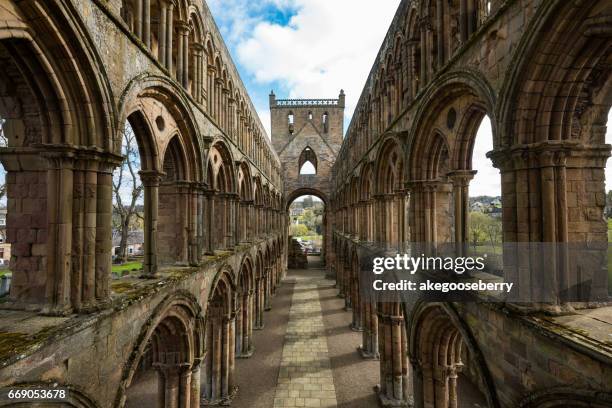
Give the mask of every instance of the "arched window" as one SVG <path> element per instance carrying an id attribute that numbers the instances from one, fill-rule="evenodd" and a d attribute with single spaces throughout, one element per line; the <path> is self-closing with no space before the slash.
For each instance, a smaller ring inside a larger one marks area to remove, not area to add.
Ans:
<path id="1" fill-rule="evenodd" d="M 308 114 L 308 119 L 311 120 L 313 119 L 313 115 L 311 111 L 309 111 Z"/>
<path id="2" fill-rule="evenodd" d="M 317 173 L 317 158 L 315 153 L 309 146 L 305 147 L 300 156 L 298 166 L 300 175 L 313 175 Z"/>
<path id="3" fill-rule="evenodd" d="M 322 120 L 323 132 L 326 133 L 328 132 L 329 126 L 329 120 L 328 116 L 329 116 L 327 112 L 324 112 L 322 116 Z"/>
<path id="4" fill-rule="evenodd" d="M 288 129 L 290 134 L 293 134 L 294 130 L 294 115 L 292 111 L 289 111 L 289 113 L 287 117 L 288 125 Z"/>

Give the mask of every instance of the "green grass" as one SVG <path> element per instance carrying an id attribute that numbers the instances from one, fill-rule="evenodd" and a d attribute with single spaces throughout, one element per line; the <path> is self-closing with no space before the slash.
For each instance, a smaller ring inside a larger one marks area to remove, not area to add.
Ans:
<path id="1" fill-rule="evenodd" d="M 126 263 L 112 266 L 112 272 L 115 273 L 123 275 L 123 274 L 128 273 L 133 270 L 138 270 L 142 269 L 142 262 L 128 262 Z"/>
<path id="2" fill-rule="evenodd" d="M 12 276 L 12 272 L 10 270 L 6 269 L 7 270 L 0 270 L 0 277 L 1 277 L 5 275 Z"/>

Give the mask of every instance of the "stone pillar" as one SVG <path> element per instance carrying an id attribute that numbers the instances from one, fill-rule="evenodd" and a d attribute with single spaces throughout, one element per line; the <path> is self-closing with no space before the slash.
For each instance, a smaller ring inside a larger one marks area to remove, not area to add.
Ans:
<path id="1" fill-rule="evenodd" d="M 364 328 L 362 338 L 362 344 L 358 349 L 362 357 L 368 359 L 379 359 L 378 329 L 378 317 L 375 303 L 370 299 L 366 299 L 363 303 Z"/>
<path id="2" fill-rule="evenodd" d="M 463 256 L 466 252 L 469 239 L 469 183 L 476 173 L 476 171 L 468 170 L 459 170 L 449 174 L 453 184 L 454 213 L 455 223 L 455 246 L 457 256 Z"/>
<path id="3" fill-rule="evenodd" d="M 189 408 L 200 408 L 201 380 L 201 363 L 205 357 L 200 357 L 195 359 L 191 367 L 190 385 L 189 394 Z"/>
<path id="4" fill-rule="evenodd" d="M 184 31 L 185 33 L 186 28 L 185 24 L 180 24 L 177 28 L 178 41 L 177 46 L 177 59 L 176 64 L 177 62 L 176 73 L 176 80 L 182 85 L 184 84 L 183 80 L 184 68 L 184 50 L 185 52 L 184 44 L 185 36 Z"/>
<path id="5" fill-rule="evenodd" d="M 265 270 L 264 281 L 264 310 L 269 311 L 267 310 L 271 310 L 271 266 L 267 266 L 263 269 Z"/>
<path id="6" fill-rule="evenodd" d="M 264 309 L 264 278 L 265 277 L 261 276 L 256 278 L 256 302 L 255 325 L 254 329 L 259 330 L 263 329 L 264 327 L 263 315 Z"/>
<path id="7" fill-rule="evenodd" d="M 151 11 L 151 7 L 150 0 L 143 0 L 143 37 L 142 39 L 146 47 L 149 49 L 151 48 L 151 17 L 150 19 Z"/>
<path id="8" fill-rule="evenodd" d="M 460 30 L 460 38 L 462 43 L 463 43 L 467 40 L 468 36 L 467 15 L 467 1 L 469 0 L 460 0 L 460 17 L 459 15 L 460 20 L 459 24 Z"/>
<path id="9" fill-rule="evenodd" d="M 88 236 L 85 241 L 87 275 L 95 274 L 95 289 L 96 307 L 107 303 L 110 299 L 110 290 L 112 238 L 112 171 L 120 163 L 115 157 L 114 159 L 102 159 L 97 165 L 97 174 L 94 175 L 92 166 L 86 177 L 86 185 L 96 187 L 96 202 L 90 197 L 86 197 L 85 214 L 90 216 L 95 211 L 96 215 L 95 236 L 95 242 Z M 87 220 L 86 225 L 86 232 L 93 233 L 94 228 L 92 220 Z M 95 251 L 95 262 L 92 256 Z"/>
<path id="10" fill-rule="evenodd" d="M 408 386 L 407 356 L 406 339 L 404 325 L 404 319 L 401 309 L 401 303 L 380 303 L 384 309 L 378 311 L 380 335 L 380 341 L 379 346 L 380 350 L 381 372 L 380 384 L 376 388 L 379 400 L 382 406 L 390 406 L 397 407 L 410 405 L 408 401 L 409 396 L 407 392 Z"/>
<path id="11" fill-rule="evenodd" d="M 172 59 L 173 47 L 173 10 L 174 6 L 172 2 L 168 3 L 167 14 L 166 42 L 166 49 L 165 66 L 172 75 L 173 63 Z"/>
<path id="12" fill-rule="evenodd" d="M 444 65 L 445 59 L 445 40 L 448 40 L 444 34 L 445 33 L 444 18 L 444 7 L 443 0 L 436 0 L 436 20 L 437 42 L 436 46 L 437 50 L 437 68 L 440 69 Z"/>
<path id="13" fill-rule="evenodd" d="M 216 194 L 215 190 L 206 190 L 207 202 L 207 227 L 208 231 L 207 236 L 207 255 L 214 255 L 216 246 L 215 237 L 216 236 L 215 229 L 216 222 L 215 215 L 215 208 Z"/>
<path id="14" fill-rule="evenodd" d="M 467 21 L 468 33 L 468 37 L 474 33 L 476 29 L 476 8 L 474 0 L 467 0 Z"/>
<path id="15" fill-rule="evenodd" d="M 199 212 L 199 189 L 197 183 L 190 183 L 187 197 L 188 201 L 188 209 L 189 215 L 188 220 L 188 229 L 187 233 L 188 237 L 188 260 L 190 265 L 197 265 L 200 260 L 200 250 L 198 232 Z"/>
<path id="16" fill-rule="evenodd" d="M 47 181 L 47 215 L 48 219 L 47 262 L 47 281 L 45 296 L 47 301 L 42 313 L 53 314 L 64 314 L 70 312 L 72 308 L 70 294 L 71 274 L 72 221 L 73 199 L 73 173 L 74 159 L 72 154 L 60 152 L 45 153 L 48 160 Z"/>
<path id="17" fill-rule="evenodd" d="M 166 0 L 160 0 L 160 13 L 159 30 L 158 59 L 160 64 L 165 67 L 166 65 L 166 52 L 167 30 L 168 26 L 167 19 L 167 15 L 168 5 Z"/>
<path id="18" fill-rule="evenodd" d="M 139 172 L 142 183 L 144 187 L 144 224 L 145 228 L 144 233 L 144 249 L 143 272 L 143 277 L 152 278 L 156 276 L 158 263 L 157 260 L 157 234 L 158 212 L 159 196 L 158 198 L 159 185 L 163 174 L 153 170 L 143 170 Z"/>
<path id="19" fill-rule="evenodd" d="M 145 0 L 136 0 L 135 15 L 135 34 L 138 38 L 142 39 L 143 27 L 143 1 Z"/>
<path id="20" fill-rule="evenodd" d="M 189 90 L 189 49 L 190 51 L 189 44 L 189 32 L 188 28 L 182 32 L 183 38 L 183 73 L 182 77 L 183 79 L 182 84 L 185 89 Z"/>

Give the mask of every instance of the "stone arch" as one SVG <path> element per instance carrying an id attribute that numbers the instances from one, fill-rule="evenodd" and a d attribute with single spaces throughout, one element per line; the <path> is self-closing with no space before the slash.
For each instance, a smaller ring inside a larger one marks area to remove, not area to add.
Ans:
<path id="1" fill-rule="evenodd" d="M 500 407 L 493 379 L 489 371 L 482 353 L 468 326 L 450 304 L 444 303 L 420 301 L 412 308 L 407 321 L 408 333 L 408 353 L 413 369 L 413 387 L 415 398 L 415 405 L 420 406 L 445 407 L 457 399 L 457 374 L 467 362 L 462 360 L 467 356 L 477 373 L 477 379 L 471 379 L 485 396 L 487 407 Z M 448 367 L 445 372 L 440 372 L 440 367 Z M 461 349 L 464 345 L 467 352 Z"/>
<path id="2" fill-rule="evenodd" d="M 264 321 L 265 297 L 265 287 L 264 280 L 265 282 L 263 253 L 261 247 L 258 247 L 256 252 L 254 264 L 255 288 L 255 329 L 260 330 L 264 328 Z"/>
<path id="3" fill-rule="evenodd" d="M 329 202 L 326 194 L 316 189 L 308 188 L 300 188 L 290 192 L 287 196 L 286 201 L 286 209 L 288 210 L 290 205 L 293 201 L 301 196 L 306 195 L 312 195 L 317 197 L 321 199 L 324 203 L 327 208 Z"/>
<path id="4" fill-rule="evenodd" d="M 404 153 L 401 142 L 394 136 L 387 136 L 381 143 L 375 163 L 377 163 L 375 170 L 376 190 L 377 200 L 375 204 L 376 208 L 375 213 L 379 215 L 378 227 L 375 234 L 377 242 L 385 242 L 390 245 L 398 245 L 406 239 L 402 235 L 406 228 L 401 228 L 404 224 L 405 220 L 403 208 L 404 205 L 402 197 L 399 193 L 405 188 L 405 164 Z"/>
<path id="5" fill-rule="evenodd" d="M 158 239 L 165 244 L 158 247 L 158 258 L 160 263 L 165 264 L 173 263 L 186 266 L 189 260 L 189 233 L 190 225 L 195 222 L 195 216 L 190 209 L 190 202 L 188 195 L 190 191 L 189 176 L 189 168 L 179 134 L 174 134 L 167 145 L 164 153 L 163 164 L 163 175 L 160 182 L 159 191 Z"/>
<path id="6" fill-rule="evenodd" d="M 112 155 L 115 111 L 113 107 L 110 88 L 101 60 L 73 3 L 31 4 L 4 2 L 0 8 L 0 121 L 9 146 L 1 148 L 0 159 L 6 172 L 8 205 L 7 228 L 17 232 L 17 228 L 26 234 L 9 234 L 8 239 L 12 245 L 22 247 L 22 252 L 14 251 L 10 300 L 17 309 L 27 308 L 53 314 L 63 314 L 94 308 L 108 300 L 111 259 L 112 233 L 106 219 L 89 219 L 87 238 L 79 237 L 77 220 L 85 216 L 83 191 L 88 191 L 90 200 L 105 208 L 110 208 L 111 171 L 119 159 Z M 109 250 L 107 255 L 94 255 L 89 265 L 71 264 L 71 259 L 83 257 L 86 249 L 100 246 Z M 82 242 L 81 246 L 65 247 L 65 242 Z M 34 244 L 44 248 L 35 255 L 32 250 Z M 44 239 L 34 240 L 30 237 L 44 234 Z M 17 227 L 15 220 L 26 220 Z M 91 282 L 87 288 L 79 282 Z M 74 206 L 66 206 L 66 202 L 75 202 Z"/>
<path id="7" fill-rule="evenodd" d="M 239 165 L 237 179 L 238 186 L 237 188 L 240 202 L 237 214 L 237 224 L 239 240 L 243 242 L 250 238 L 253 235 L 251 219 L 251 214 L 253 210 L 254 201 L 253 192 L 253 182 L 250 167 L 247 161 L 243 160 Z"/>
<path id="8" fill-rule="evenodd" d="M 605 201 L 605 164 L 610 154 L 610 146 L 605 144 L 607 115 L 612 105 L 612 72 L 609 67 L 612 53 L 612 43 L 609 36 L 611 8 L 608 2 L 598 1 L 577 4 L 551 0 L 537 13 L 514 53 L 514 63 L 505 77 L 498 109 L 504 143 L 490 155 L 502 170 L 502 177 L 508 179 L 503 207 L 508 209 L 504 216 L 504 240 L 508 242 L 530 241 L 559 243 L 574 242 L 601 244 L 601 249 L 588 255 L 570 256 L 569 251 L 561 251 L 545 259 L 533 259 L 519 266 L 520 258 L 504 259 L 504 273 L 507 280 L 515 280 L 522 275 L 521 285 L 531 288 L 530 296 L 548 301 L 543 307 L 557 310 L 568 307 L 568 302 L 600 302 L 609 299 L 607 280 L 607 229 L 604 215 Z M 536 186 L 523 195 L 519 189 L 531 180 Z M 543 55 L 548 56 L 545 68 L 536 62 Z M 542 284 L 536 283 L 542 274 L 547 281 Z M 527 207 L 531 215 L 526 217 Z"/>
<path id="9" fill-rule="evenodd" d="M 423 95 L 423 104 L 419 106 L 415 119 L 410 131 L 412 138 L 408 140 L 409 161 L 411 165 L 409 176 L 411 191 L 411 206 L 410 215 L 413 227 L 411 240 L 415 242 L 425 242 L 433 247 L 446 243 L 454 242 L 458 252 L 466 250 L 462 244 L 468 241 L 469 183 L 475 172 L 471 171 L 471 157 L 477 130 L 485 114 L 489 114 L 491 118 L 494 146 L 499 145 L 493 112 L 495 105 L 495 93 L 480 73 L 470 70 L 445 73 L 428 85 Z"/>
<path id="10" fill-rule="evenodd" d="M 308 145 L 302 151 L 299 157 L 298 164 L 298 173 L 302 175 L 302 169 L 306 162 L 310 162 L 314 168 L 315 174 L 317 174 L 318 167 L 318 163 L 317 156 L 314 150 Z"/>
<path id="11" fill-rule="evenodd" d="M 239 271 L 237 284 L 236 331 L 235 341 L 236 345 L 236 355 L 240 358 L 246 358 L 251 356 L 254 350 L 252 341 L 254 322 L 255 306 L 254 302 L 255 298 L 256 283 L 254 265 L 249 255 L 244 255 Z"/>
<path id="12" fill-rule="evenodd" d="M 142 327 L 130 356 L 123 370 L 122 378 L 115 400 L 117 406 L 124 407 L 128 397 L 128 390 L 138 370 L 151 368 L 154 363 L 160 363 L 159 369 L 163 370 L 165 364 L 176 369 L 172 377 L 167 377 L 169 382 L 165 384 L 171 387 L 177 385 L 178 365 L 186 364 L 197 371 L 204 350 L 203 337 L 204 333 L 203 320 L 200 306 L 197 300 L 191 293 L 184 291 L 178 291 L 167 296 L 160 302 Z M 172 332 L 180 334 L 180 344 L 163 344 L 164 340 L 171 341 L 173 336 L 169 336 Z M 189 390 L 183 388 L 180 392 L 181 397 L 188 397 L 190 402 L 197 400 L 198 395 L 190 395 Z M 169 326 L 157 334 L 157 330 L 163 322 L 167 320 L 174 330 L 168 331 Z M 153 361 L 142 361 L 148 353 L 152 353 Z M 156 344 L 150 343 L 155 338 Z M 179 399 L 179 394 L 174 396 Z"/>
<path id="13" fill-rule="evenodd" d="M 519 404 L 519 408 L 604 408 L 612 405 L 612 394 L 609 392 L 560 387 L 542 390 L 528 396 L 523 399 Z"/>
<path id="14" fill-rule="evenodd" d="M 29 114 L 42 120 L 38 126 L 25 126 L 31 130 L 21 141 L 9 140 L 9 146 L 19 146 L 33 142 L 44 143 L 65 143 L 80 146 L 95 146 L 105 151 L 112 151 L 113 120 L 115 116 L 109 84 L 99 56 L 94 45 L 72 4 L 48 4 L 22 8 L 11 4 L 5 4 L 3 14 L 7 19 L 0 30 L 0 42 L 3 53 L 3 66 L 8 67 L 0 81 L 0 95 L 13 101 L 12 106 L 0 105 L 0 111 L 5 119 L 18 120 L 19 113 L 28 113 L 14 98 L 25 97 L 37 99 L 35 105 L 39 111 L 37 115 Z M 20 94 L 16 85 L 25 82 L 28 89 L 34 90 L 31 95 Z M 14 72 L 9 67 L 19 63 L 20 69 Z M 24 72 L 20 78 L 15 76 L 20 71 Z"/>
<path id="15" fill-rule="evenodd" d="M 215 241 L 214 247 L 217 249 L 231 249 L 236 243 L 235 229 L 232 228 L 232 207 L 235 203 L 234 197 L 236 193 L 236 173 L 233 159 L 229 147 L 222 141 L 218 141 L 213 144 L 209 151 L 208 157 L 209 187 L 214 195 L 214 224 L 211 238 Z"/>
<path id="16" fill-rule="evenodd" d="M 605 1 L 592 2 L 587 5 L 577 5 L 557 0 L 547 3 L 530 23 L 528 29 L 522 36 L 513 57 L 518 62 L 511 66 L 504 79 L 498 111 L 500 122 L 506 125 L 501 130 L 505 145 L 540 142 L 550 140 L 580 140 L 584 142 L 603 143 L 603 136 L 599 128 L 605 125 L 606 117 L 612 103 L 612 93 L 610 85 L 610 71 L 603 67 L 609 59 L 611 41 L 604 35 L 600 35 L 600 30 L 607 25 L 599 19 L 611 11 Z M 535 60 L 535 55 L 552 55 L 545 73 Z M 596 134 L 591 135 L 589 131 L 592 126 L 598 127 Z M 555 30 L 543 30 L 550 26 L 556 26 Z M 542 31 L 546 33 L 543 39 Z"/>
<path id="17" fill-rule="evenodd" d="M 206 382 L 202 384 L 202 400 L 210 404 L 217 404 L 221 402 L 230 400 L 236 391 L 234 376 L 235 342 L 235 308 L 236 278 L 231 268 L 224 264 L 217 273 L 212 285 L 212 289 L 208 298 L 208 304 L 206 312 L 206 334 L 205 347 L 207 351 L 204 361 L 205 378 Z"/>
<path id="18" fill-rule="evenodd" d="M 129 116 L 138 110 L 146 112 L 145 108 L 138 103 L 139 99 L 150 98 L 159 101 L 169 112 L 176 124 L 185 151 L 184 153 L 187 158 L 187 162 L 191 165 L 190 172 L 194 180 L 201 180 L 203 173 L 203 165 L 205 161 L 200 152 L 203 151 L 196 136 L 200 134 L 200 129 L 182 88 L 176 86 L 174 82 L 165 77 L 146 74 L 142 74 L 132 79 L 126 87 L 119 99 L 119 114 L 117 126 L 121 127 Z M 157 161 L 164 159 L 158 154 L 162 149 L 162 142 L 154 139 L 157 148 L 151 153 L 156 153 Z M 149 118 L 149 128 L 152 134 L 155 134 L 154 128 L 160 125 L 154 123 L 156 118 Z M 157 170 L 162 168 L 161 163 L 158 162 L 156 166 L 149 166 Z"/>
<path id="19" fill-rule="evenodd" d="M 361 223 L 362 238 L 369 242 L 374 241 L 374 215 L 375 217 L 374 211 L 373 198 L 375 193 L 374 172 L 374 165 L 368 161 L 361 169 L 360 179 L 359 194 L 361 202 L 365 204 L 362 210 Z"/>

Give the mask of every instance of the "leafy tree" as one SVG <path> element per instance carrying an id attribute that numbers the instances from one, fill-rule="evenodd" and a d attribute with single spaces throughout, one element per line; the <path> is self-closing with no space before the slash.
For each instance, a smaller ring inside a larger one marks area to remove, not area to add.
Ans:
<path id="1" fill-rule="evenodd" d="M 138 171 L 140 166 L 140 159 L 138 149 L 134 132 L 129 123 L 126 123 L 122 139 L 122 155 L 125 157 L 122 163 L 116 170 L 113 176 L 113 212 L 118 215 L 118 221 L 112 228 L 120 234 L 120 242 L 117 254 L 119 262 L 123 263 L 127 261 L 127 245 L 129 232 L 134 226 L 135 218 L 142 218 L 137 209 L 137 205 L 143 193 L 144 188 L 138 175 Z M 123 203 L 125 199 L 128 203 Z"/>
<path id="2" fill-rule="evenodd" d="M 303 224 L 292 224 L 289 229 L 289 234 L 294 237 L 298 237 L 307 235 L 309 234 L 309 230 L 307 226 Z"/>

